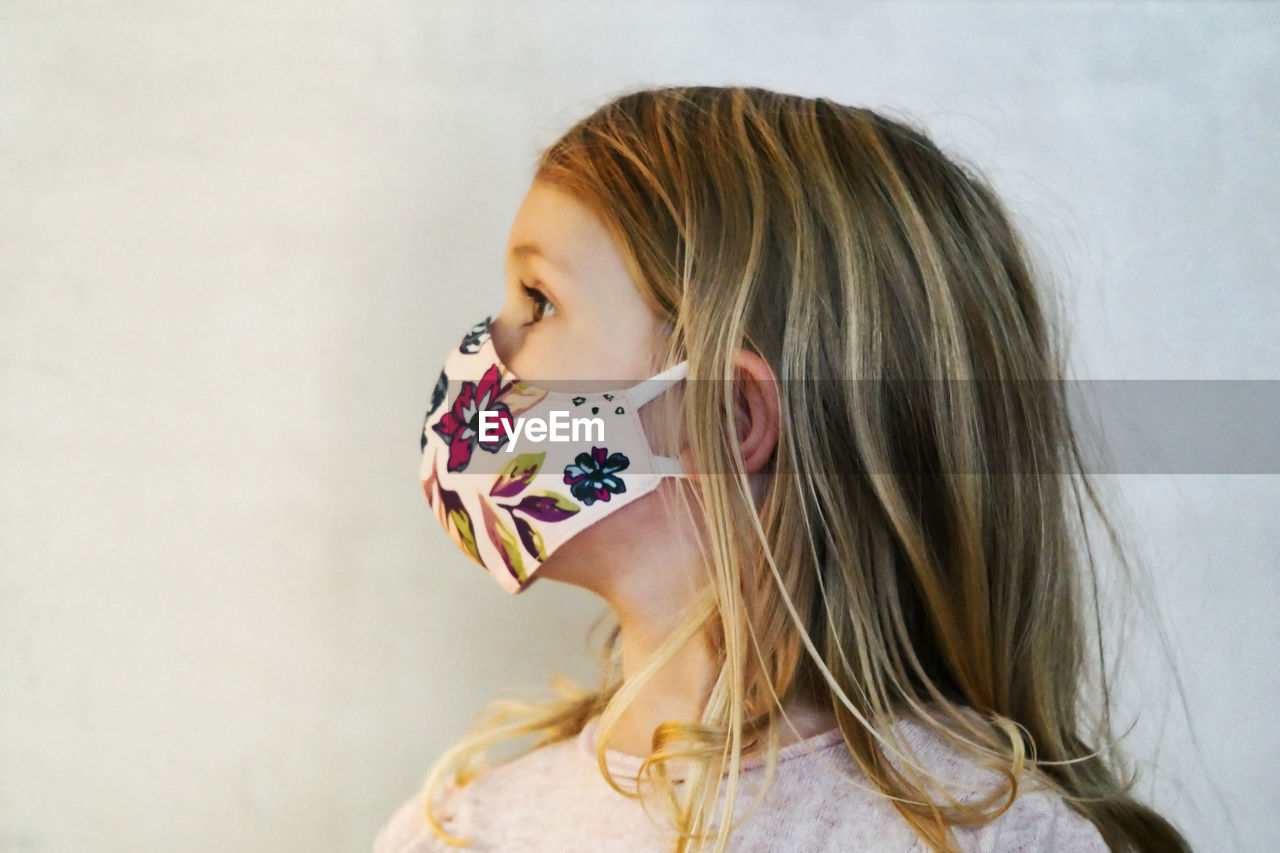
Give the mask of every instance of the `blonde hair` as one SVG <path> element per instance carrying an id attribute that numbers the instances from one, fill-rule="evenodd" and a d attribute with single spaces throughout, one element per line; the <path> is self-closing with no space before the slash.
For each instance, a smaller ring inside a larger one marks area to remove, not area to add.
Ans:
<path id="1" fill-rule="evenodd" d="M 947 157 L 920 131 L 869 109 L 750 87 L 672 87 L 625 93 L 577 123 L 543 153 L 535 176 L 584 202 L 611 232 L 644 299 L 668 322 L 669 342 L 655 357 L 655 369 L 687 357 L 691 377 L 723 380 L 686 383 L 666 445 L 684 440 L 697 471 L 731 474 L 694 478 L 694 500 L 710 539 L 701 543 L 711 580 L 706 597 L 642 672 L 621 681 L 616 622 L 601 647 L 601 684 L 588 690 L 557 676 L 558 701 L 500 701 L 436 762 L 425 783 L 429 826 L 442 840 L 466 846 L 438 823 L 431 806 L 443 782 L 463 787 L 487 766 L 487 750 L 505 740 L 534 734 L 533 748 L 574 736 L 596 714 L 602 715 L 598 759 L 608 783 L 625 796 L 604 763 L 608 730 L 643 685 L 686 641 L 709 641 L 722 667 L 699 723 L 668 721 L 657 728 L 641 776 L 669 805 L 678 851 L 727 848 L 742 750 L 767 745 L 768 779 L 773 777 L 780 705 L 797 696 L 833 709 L 852 758 L 932 850 L 955 850 L 951 827 L 989 822 L 1012 803 L 1025 770 L 1033 772 L 1093 823 L 1113 850 L 1170 851 L 1190 849 L 1173 825 L 1129 794 L 1135 780 L 1114 745 L 1094 556 L 1083 527 L 1087 496 L 1117 546 L 1120 540 L 1084 470 L 1064 397 L 1064 347 L 1043 308 L 1029 257 L 1000 201 L 974 170 Z M 764 357 L 780 381 L 780 430 L 767 491 L 757 511 L 733 430 L 734 354 L 744 346 Z M 924 771 L 885 722 L 915 718 L 1008 782 L 980 801 L 935 803 Z M 679 793 L 667 769 L 678 760 L 692 769 Z M 723 821 L 712 815 L 727 770 Z"/>

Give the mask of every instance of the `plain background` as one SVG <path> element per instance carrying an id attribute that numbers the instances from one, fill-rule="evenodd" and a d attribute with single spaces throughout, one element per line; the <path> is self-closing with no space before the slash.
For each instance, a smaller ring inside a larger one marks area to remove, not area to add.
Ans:
<path id="1" fill-rule="evenodd" d="M 680 83 L 757 85 L 869 106 L 915 121 L 990 177 L 1065 291 L 1081 378 L 1277 379 L 1280 7 L 1267 3 L 423 2 L 65 2 L 0 2 L 0 496 L 0 851 L 361 851 L 483 702 L 501 695 L 540 695 L 553 671 L 591 675 L 585 632 L 603 606 L 584 591 L 542 583 L 513 600 L 455 549 L 430 515 L 417 482 L 421 420 L 445 350 L 500 301 L 504 240 L 539 150 L 604 99 L 639 86 Z M 1200 741 L 1195 752 L 1167 680 L 1141 659 L 1126 682 L 1142 717 L 1132 739 L 1148 791 L 1203 850 L 1274 850 L 1280 843 L 1276 655 L 1280 648 L 1276 476 L 1111 476 L 1151 575 Z"/>

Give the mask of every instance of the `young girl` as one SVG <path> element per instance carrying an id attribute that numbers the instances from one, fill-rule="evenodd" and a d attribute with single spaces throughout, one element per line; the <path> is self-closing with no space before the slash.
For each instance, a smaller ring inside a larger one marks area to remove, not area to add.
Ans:
<path id="1" fill-rule="evenodd" d="M 377 851 L 624 851 L 1189 850 L 1176 828 L 1127 793 L 1110 732 L 1105 676 L 1086 592 L 1092 585 L 1092 554 L 1079 551 L 1080 457 L 1063 396 L 1064 356 L 1011 221 L 989 187 L 916 130 L 869 110 L 754 88 L 682 87 L 627 93 L 583 119 L 545 152 L 509 235 L 505 304 L 450 349 L 424 424 L 422 478 L 427 500 L 456 543 L 511 594 L 544 576 L 597 592 L 616 619 L 602 652 L 602 684 L 592 691 L 557 680 L 562 699 L 544 704 L 503 702 L 439 759 L 423 789 L 396 813 L 377 839 Z M 554 438 L 554 412 L 600 421 L 594 435 Z M 532 748 L 499 762 L 487 759 L 491 746 L 532 734 Z"/>

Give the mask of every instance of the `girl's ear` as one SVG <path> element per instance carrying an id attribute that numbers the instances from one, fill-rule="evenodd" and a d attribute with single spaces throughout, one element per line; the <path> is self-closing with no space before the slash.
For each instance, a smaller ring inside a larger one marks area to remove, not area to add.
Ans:
<path id="1" fill-rule="evenodd" d="M 777 444 L 779 429 L 780 407 L 776 376 L 768 364 L 761 356 L 747 349 L 740 349 L 735 360 L 738 376 L 735 391 L 735 427 L 747 473 L 754 474 L 766 466 Z"/>

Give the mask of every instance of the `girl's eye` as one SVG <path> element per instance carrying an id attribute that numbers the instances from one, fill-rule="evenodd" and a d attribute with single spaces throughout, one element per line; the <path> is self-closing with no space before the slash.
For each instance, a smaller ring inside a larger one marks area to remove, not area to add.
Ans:
<path id="1" fill-rule="evenodd" d="M 555 313 L 556 309 L 555 305 L 539 290 L 522 283 L 521 286 L 524 292 L 533 300 L 534 306 L 533 319 L 524 325 L 529 325 L 537 322 L 545 317 Z"/>

